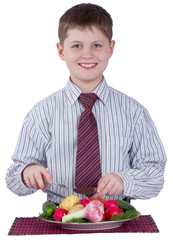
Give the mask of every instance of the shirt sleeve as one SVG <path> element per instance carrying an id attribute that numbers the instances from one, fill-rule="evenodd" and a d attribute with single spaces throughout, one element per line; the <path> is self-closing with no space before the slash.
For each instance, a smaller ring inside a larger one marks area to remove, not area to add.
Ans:
<path id="1" fill-rule="evenodd" d="M 131 168 L 118 173 L 124 182 L 124 196 L 136 199 L 148 199 L 154 197 L 156 197 L 163 187 L 164 181 L 164 173 L 166 161 L 166 154 L 162 143 L 159 136 L 156 128 L 147 110 L 143 109 L 134 127 L 133 142 L 130 150 Z"/>
<path id="2" fill-rule="evenodd" d="M 47 141 L 41 133 L 38 128 L 32 116 L 29 112 L 25 119 L 21 130 L 19 136 L 16 146 L 15 151 L 13 157 L 12 155 L 13 164 L 8 168 L 6 176 L 6 182 L 7 186 L 11 191 L 20 196 L 27 195 L 35 192 L 36 190 L 28 188 L 23 182 L 21 176 L 21 174 L 23 170 L 27 165 L 35 163 L 41 165 L 45 167 L 47 167 L 46 157 L 45 150 L 47 143 Z"/>

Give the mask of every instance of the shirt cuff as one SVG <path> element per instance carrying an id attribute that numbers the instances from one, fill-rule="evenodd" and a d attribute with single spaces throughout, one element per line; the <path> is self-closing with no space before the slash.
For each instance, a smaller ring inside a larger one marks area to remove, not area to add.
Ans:
<path id="1" fill-rule="evenodd" d="M 20 175 L 18 175 L 20 183 L 20 187 L 22 192 L 27 192 L 25 191 L 29 192 L 28 191 L 31 193 L 33 193 L 37 191 L 36 189 L 32 189 L 26 186 L 26 184 L 24 182 L 22 175 L 23 170 L 28 166 L 31 165 L 35 165 L 35 163 L 32 163 L 28 164 L 28 163 L 24 165 L 20 168 L 18 174 Z"/>
<path id="2" fill-rule="evenodd" d="M 116 174 L 120 176 L 124 183 L 124 189 L 123 193 L 124 197 L 130 197 L 132 194 L 133 184 L 134 186 L 133 181 L 133 180 L 131 176 L 126 172 L 116 172 Z"/>

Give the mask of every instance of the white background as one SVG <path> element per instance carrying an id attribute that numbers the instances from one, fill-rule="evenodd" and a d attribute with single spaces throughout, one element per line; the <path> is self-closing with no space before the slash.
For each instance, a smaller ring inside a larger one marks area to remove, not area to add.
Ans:
<path id="1" fill-rule="evenodd" d="M 172 198 L 172 170 L 173 165 L 172 138 L 173 132 L 172 87 L 171 83 L 173 79 L 173 22 L 171 0 L 129 0 L 100 0 L 94 1 L 89 2 L 101 5 L 111 14 L 114 21 L 114 38 L 116 42 L 115 52 L 105 73 L 109 85 L 133 97 L 148 109 L 155 123 L 166 150 L 168 159 L 165 174 L 165 183 L 164 188 L 158 196 L 150 200 L 139 200 L 133 201 L 133 205 L 143 214 L 151 214 L 160 230 L 160 234 L 101 234 L 79 235 L 26 236 L 19 239 L 31 239 L 65 239 L 98 239 L 102 237 L 125 239 L 161 239 L 166 238 L 171 240 L 172 217 L 173 209 Z M 0 155 L 1 159 L 0 180 L 1 197 L 0 202 L 0 239 L 10 238 L 6 235 L 15 217 L 28 217 L 37 216 L 41 209 L 42 204 L 46 199 L 46 195 L 40 191 L 33 195 L 22 197 L 18 197 L 6 189 L 5 180 L 6 169 L 12 164 L 11 158 L 24 117 L 34 104 L 49 95 L 65 86 L 69 74 L 64 62 L 59 59 L 56 48 L 58 21 L 59 17 L 69 8 L 76 4 L 90 1 L 65 0 L 61 1 L 55 0 L 5 0 L 0 2 L 0 86 L 0 122 Z"/>

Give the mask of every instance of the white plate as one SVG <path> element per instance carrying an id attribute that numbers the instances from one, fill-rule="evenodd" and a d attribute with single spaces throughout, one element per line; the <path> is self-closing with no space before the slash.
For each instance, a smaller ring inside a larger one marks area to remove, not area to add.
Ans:
<path id="1" fill-rule="evenodd" d="M 68 223 L 58 222 L 49 220 L 41 219 L 48 222 L 51 222 L 56 224 L 60 227 L 65 228 L 63 229 L 78 230 L 99 230 L 115 228 L 119 227 L 125 223 L 133 219 L 132 217 L 131 219 L 127 219 L 118 221 L 111 221 L 95 223 Z M 140 216 L 140 212 L 138 212 L 138 216 Z"/>

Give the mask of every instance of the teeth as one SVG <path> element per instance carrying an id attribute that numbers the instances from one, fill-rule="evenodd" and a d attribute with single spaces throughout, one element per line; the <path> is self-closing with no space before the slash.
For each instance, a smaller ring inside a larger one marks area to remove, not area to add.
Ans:
<path id="1" fill-rule="evenodd" d="M 85 67 L 89 68 L 95 66 L 97 64 L 81 64 L 82 67 Z"/>

